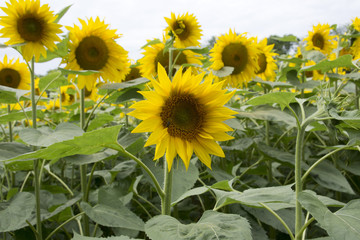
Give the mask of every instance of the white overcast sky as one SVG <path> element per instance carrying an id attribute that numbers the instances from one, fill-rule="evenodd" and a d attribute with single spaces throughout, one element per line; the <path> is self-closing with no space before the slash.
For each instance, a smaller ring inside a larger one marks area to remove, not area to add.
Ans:
<path id="1" fill-rule="evenodd" d="M 73 5 L 60 23 L 66 25 L 79 24 L 78 18 L 99 17 L 109 24 L 111 29 L 117 29 L 117 33 L 123 35 L 118 41 L 128 52 L 131 59 L 136 60 L 142 57 L 140 46 L 145 44 L 147 39 L 161 38 L 163 29 L 167 26 L 164 17 L 170 17 L 172 11 L 176 14 L 193 13 L 197 18 L 201 26 L 203 35 L 201 42 L 205 45 L 211 36 L 225 34 L 230 28 L 239 33 L 247 32 L 249 36 L 256 36 L 260 39 L 273 34 L 280 35 L 293 34 L 301 38 L 305 37 L 312 26 L 321 23 L 344 25 L 349 23 L 356 17 L 360 17 L 360 0 L 304 0 L 300 1 L 288 0 L 163 0 L 41 0 L 41 4 L 49 4 L 50 8 L 56 13 L 68 5 Z M 38 64 L 36 73 L 43 74 L 52 68 L 57 67 L 57 63 L 52 62 L 45 64 Z M 5 53 L 15 56 L 16 54 L 0 48 L 0 60 Z M 4 7 L 6 2 L 2 0 L 0 6 Z M 4 14 L 0 9 L 0 15 Z"/>

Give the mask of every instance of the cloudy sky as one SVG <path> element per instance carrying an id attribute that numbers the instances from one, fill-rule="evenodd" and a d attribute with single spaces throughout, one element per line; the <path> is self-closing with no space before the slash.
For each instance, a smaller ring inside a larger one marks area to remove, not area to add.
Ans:
<path id="1" fill-rule="evenodd" d="M 41 0 L 41 4 L 48 3 L 53 12 L 58 12 L 67 5 L 72 5 L 69 11 L 63 18 L 60 23 L 66 25 L 79 24 L 78 18 L 86 19 L 86 18 L 99 16 L 122 36 L 118 41 L 129 53 L 130 58 L 136 60 L 142 56 L 140 47 L 144 45 L 147 39 L 161 38 L 163 29 L 167 26 L 164 17 L 170 17 L 172 12 L 177 14 L 192 13 L 197 17 L 203 31 L 202 43 L 206 44 L 211 36 L 224 34 L 231 28 L 240 33 L 247 32 L 249 36 L 256 36 L 260 39 L 273 34 L 280 35 L 293 34 L 301 38 L 306 37 L 307 31 L 312 30 L 312 26 L 321 23 L 338 24 L 339 26 L 350 23 L 356 17 L 360 17 L 360 0 L 304 0 L 300 1 L 284 0 L 166 0 Z M 37 64 L 38 74 L 42 74 L 51 68 L 56 67 L 58 63 L 53 62 L 46 64 Z M 1 50 L 0 59 L 10 50 Z M 5 6 L 4 1 L 1 1 L 0 6 Z M 16 55 L 11 51 L 10 55 Z M 0 14 L 4 15 L 1 9 Z"/>

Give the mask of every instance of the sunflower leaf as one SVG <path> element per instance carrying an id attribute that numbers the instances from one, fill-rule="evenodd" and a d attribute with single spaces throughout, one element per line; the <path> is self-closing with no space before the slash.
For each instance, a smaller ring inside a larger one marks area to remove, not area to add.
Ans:
<path id="1" fill-rule="evenodd" d="M 295 93 L 287 92 L 273 92 L 267 94 L 250 99 L 247 103 L 254 106 L 268 104 L 279 104 L 282 110 L 286 107 L 290 105 L 289 104 L 296 101 L 295 98 L 295 96 L 299 94 Z"/>
<path id="2" fill-rule="evenodd" d="M 57 70 L 56 70 L 52 72 L 43 77 L 40 78 L 39 83 L 39 87 L 40 91 L 41 91 L 49 89 L 53 89 L 57 88 L 61 86 L 69 85 L 69 83 L 67 79 L 63 76 L 61 71 Z"/>
<path id="3" fill-rule="evenodd" d="M 85 75 L 85 76 L 97 73 L 99 73 L 99 71 L 91 70 L 80 70 L 78 71 L 65 69 L 63 68 L 58 68 L 64 75 L 66 74 L 70 74 Z"/>
<path id="4" fill-rule="evenodd" d="M 351 68 L 355 68 L 360 69 L 356 65 L 352 60 L 352 55 L 348 54 L 346 55 L 340 56 L 340 57 L 334 60 L 324 60 L 314 65 L 310 66 L 306 66 L 300 69 L 301 72 L 306 71 L 320 70 L 323 72 L 327 72 L 335 68 L 344 67 Z"/>
<path id="5" fill-rule="evenodd" d="M 220 77 L 225 77 L 230 75 L 234 71 L 234 67 L 229 66 L 225 66 L 220 69 L 218 70 L 213 70 L 212 73 L 216 76 L 222 78 Z"/>
<path id="6" fill-rule="evenodd" d="M 61 19 L 66 13 L 72 5 L 70 5 L 64 8 L 58 13 L 57 12 L 57 17 L 55 21 L 53 22 L 58 23 Z"/>
<path id="7" fill-rule="evenodd" d="M 156 39 L 149 41 L 144 45 L 140 48 L 143 49 L 148 46 L 160 43 L 162 42 L 160 40 L 156 38 Z"/>

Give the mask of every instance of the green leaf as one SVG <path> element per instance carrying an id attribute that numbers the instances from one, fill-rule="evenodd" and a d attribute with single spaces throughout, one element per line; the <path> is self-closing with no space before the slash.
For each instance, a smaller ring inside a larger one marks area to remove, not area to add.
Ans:
<path id="1" fill-rule="evenodd" d="M 144 45 L 140 48 L 143 49 L 148 46 L 151 45 L 158 44 L 159 43 L 163 43 L 158 39 L 156 37 L 156 39 L 149 41 Z"/>
<path id="2" fill-rule="evenodd" d="M 84 132 L 80 127 L 74 124 L 68 123 L 62 123 L 57 126 L 55 130 L 53 130 L 48 127 L 44 127 L 36 129 L 30 128 L 23 129 L 19 133 L 20 138 L 27 144 L 35 146 L 46 147 L 58 142 L 72 139 L 76 136 L 81 136 Z"/>
<path id="3" fill-rule="evenodd" d="M 277 210 L 285 208 L 294 207 L 292 200 L 294 199 L 294 194 L 295 194 L 290 185 L 286 185 L 288 186 L 270 187 L 251 189 L 246 190 L 242 193 L 238 192 L 226 192 L 218 190 L 213 190 L 218 196 L 217 202 L 214 208 L 220 208 L 229 204 L 234 203 L 238 203 L 254 207 L 264 207 L 259 203 L 264 203 L 274 210 Z"/>
<path id="4" fill-rule="evenodd" d="M 200 195 L 210 190 L 209 189 L 208 187 L 196 187 L 198 188 L 194 188 L 188 191 L 183 194 L 178 198 L 176 200 L 172 201 L 172 205 L 174 205 L 183 200 L 187 198 L 188 197 L 193 196 Z"/>
<path id="5" fill-rule="evenodd" d="M 193 47 L 191 47 L 176 49 L 180 51 L 189 50 L 193 51 L 194 53 L 203 54 L 207 54 L 209 51 L 208 47 L 200 48 L 202 47 L 191 46 Z"/>
<path id="6" fill-rule="evenodd" d="M 323 161 L 311 171 L 312 178 L 319 184 L 322 186 L 331 190 L 342 192 L 346 193 L 355 194 L 353 190 L 347 180 L 338 169 L 334 167 L 334 165 L 329 162 L 325 161 Z"/>
<path id="7" fill-rule="evenodd" d="M 95 222 L 101 225 L 109 227 L 119 227 L 131 229 L 135 230 L 144 231 L 144 222 L 136 215 L 124 206 L 119 204 L 115 206 L 110 206 L 103 204 L 98 204 L 92 207 L 86 202 L 82 202 L 80 205 L 85 212 L 89 217 L 91 219 Z"/>
<path id="8" fill-rule="evenodd" d="M 198 178 L 199 174 L 198 168 L 190 162 L 188 170 L 185 169 L 185 165 L 179 161 L 178 163 L 174 162 L 173 172 L 172 189 L 172 194 L 171 199 L 176 200 L 180 198 L 181 196 L 193 187 Z M 150 169 L 154 174 L 159 182 L 160 185 L 163 185 L 164 177 L 164 172 L 163 167 L 155 166 L 153 161 L 147 159 L 143 159 L 143 161 Z M 148 175 L 145 171 L 143 171 L 146 179 L 152 184 L 152 181 Z"/>
<path id="9" fill-rule="evenodd" d="M 325 229 L 331 238 L 336 239 L 340 239 L 347 240 L 360 239 L 360 201 L 359 199 L 351 201 L 342 208 L 333 214 L 322 202 L 313 195 L 304 191 L 299 194 L 299 200 L 301 204 L 306 210 L 310 212 L 313 217 L 317 220 L 321 227 Z"/>
<path id="10" fill-rule="evenodd" d="M 259 83 L 266 86 L 267 87 L 271 89 L 283 87 L 285 88 L 289 88 L 294 87 L 290 84 L 285 82 L 279 82 L 265 81 L 258 77 L 254 77 L 256 78 L 252 80 L 252 82 L 257 83 Z"/>
<path id="11" fill-rule="evenodd" d="M 153 240 L 205 240 L 252 240 L 250 225 L 246 219 L 236 214 L 227 214 L 211 211 L 206 211 L 197 223 L 188 224 L 186 225 L 181 223 L 176 219 L 170 216 L 163 215 L 154 217 L 147 222 L 145 226 L 145 231 L 148 237 Z"/>
<path id="12" fill-rule="evenodd" d="M 218 70 L 212 70 L 212 73 L 216 76 L 221 78 L 224 77 L 228 76 L 234 71 L 234 67 L 229 66 L 225 66 L 220 69 Z"/>
<path id="13" fill-rule="evenodd" d="M 12 103 L 16 103 L 21 100 L 19 99 L 25 95 L 30 93 L 30 90 L 26 90 L 16 89 L 0 85 L 0 103 L 8 103 L 8 104 Z"/>
<path id="14" fill-rule="evenodd" d="M 67 35 L 65 38 L 61 40 L 62 41 L 56 44 L 57 48 L 52 51 L 51 52 L 48 48 L 46 51 L 46 58 L 41 55 L 38 62 L 40 63 L 47 62 L 56 58 L 61 58 L 65 57 L 68 53 L 68 46 L 69 38 Z"/>
<path id="15" fill-rule="evenodd" d="M 118 83 L 107 83 L 100 86 L 99 85 L 99 89 L 104 89 L 113 90 L 124 89 L 137 86 L 144 83 L 149 82 L 149 80 L 145 78 L 137 78 L 129 81 Z"/>
<path id="16" fill-rule="evenodd" d="M 23 144 L 16 142 L 11 142 L 7 143 L 5 142 L 1 142 L 0 145 L 0 161 L 3 161 L 17 156 L 21 154 L 25 154 L 26 153 L 31 152 L 31 148 Z"/>
<path id="17" fill-rule="evenodd" d="M 56 20 L 53 22 L 57 23 L 59 22 L 61 18 L 62 18 L 72 5 L 70 5 L 64 8 L 58 13 L 56 14 L 57 16 Z"/>
<path id="18" fill-rule="evenodd" d="M 55 143 L 51 145 L 46 148 L 30 153 L 21 155 L 17 157 L 7 160 L 8 161 L 22 160 L 32 158 L 39 158 L 49 160 L 58 159 L 60 158 L 77 154 L 83 154 L 88 155 L 96 153 L 102 149 L 107 147 L 119 150 L 123 149 L 117 144 L 117 137 L 121 127 L 121 124 L 116 126 L 110 127 L 84 133 L 82 136 L 76 137 L 74 139 L 61 142 Z"/>
<path id="19" fill-rule="evenodd" d="M 87 129 L 87 131 L 91 131 L 101 127 L 108 123 L 109 123 L 114 120 L 114 116 L 104 113 L 106 114 L 97 114 L 95 118 L 92 120 L 91 121 Z"/>
<path id="20" fill-rule="evenodd" d="M 333 69 L 341 67 L 351 68 L 355 68 L 358 69 L 358 67 L 353 63 L 352 59 L 352 55 L 349 54 L 341 56 L 334 60 L 326 60 L 326 59 L 312 66 L 307 66 L 302 68 L 300 71 L 307 71 L 320 70 L 323 72 L 327 72 Z"/>
<path id="21" fill-rule="evenodd" d="M 58 68 L 62 73 L 63 74 L 65 75 L 70 74 L 83 75 L 87 76 L 92 74 L 99 73 L 99 71 L 91 70 L 80 70 L 78 71 L 65 69 L 63 68 Z"/>
<path id="22" fill-rule="evenodd" d="M 299 94 L 295 93 L 287 92 L 271 92 L 273 93 L 268 93 L 264 95 L 263 95 L 250 99 L 247 103 L 255 106 L 259 105 L 270 104 L 279 104 L 282 110 L 286 107 L 289 106 L 290 103 L 295 102 L 295 96 Z"/>
<path id="23" fill-rule="evenodd" d="M 282 37 L 275 36 L 271 36 L 271 38 L 278 41 L 287 42 L 297 42 L 299 41 L 296 36 L 289 34 L 291 35 L 286 35 Z"/>
<path id="24" fill-rule="evenodd" d="M 282 122 L 290 126 L 296 127 L 296 122 L 293 116 L 285 112 L 279 110 L 270 106 L 264 105 L 265 106 L 260 106 L 256 108 L 255 108 L 250 112 L 238 111 L 238 112 L 237 116 L 254 119 L 260 120 L 264 120 L 278 122 Z"/>
<path id="25" fill-rule="evenodd" d="M 56 70 L 51 72 L 45 76 L 40 78 L 39 83 L 39 87 L 40 91 L 43 91 L 45 88 L 50 89 L 55 89 L 60 87 L 61 86 L 65 86 L 70 84 L 67 79 L 63 76 L 62 72 L 58 70 Z"/>
<path id="26" fill-rule="evenodd" d="M 140 91 L 140 89 L 136 88 L 127 88 L 113 94 L 105 100 L 105 103 L 108 103 L 121 104 L 130 100 L 139 99 L 143 99 L 143 96 L 137 91 Z"/>
<path id="27" fill-rule="evenodd" d="M 26 220 L 30 220 L 32 213 L 35 209 L 35 198 L 33 194 L 26 192 L 20 192 L 15 195 L 8 204 L 9 204 L 5 209 L 0 211 L 0 232 L 8 232 L 17 230 L 22 228 L 26 225 Z M 0 203 L 2 205 L 6 206 L 4 203 Z"/>
<path id="28" fill-rule="evenodd" d="M 0 123 L 3 124 L 14 121 L 20 121 L 27 118 L 26 117 L 26 116 L 30 119 L 32 119 L 32 110 L 30 109 L 25 109 L 25 113 L 22 111 L 16 112 L 12 112 L 8 114 L 0 115 Z M 37 110 L 37 117 L 40 118 L 40 117 L 45 114 L 40 110 Z M 25 114 L 26 112 L 26 115 Z"/>
<path id="29" fill-rule="evenodd" d="M 142 240 L 140 239 L 129 238 L 128 236 L 116 236 L 104 238 L 88 237 L 80 235 L 75 232 L 73 237 L 72 240 Z"/>

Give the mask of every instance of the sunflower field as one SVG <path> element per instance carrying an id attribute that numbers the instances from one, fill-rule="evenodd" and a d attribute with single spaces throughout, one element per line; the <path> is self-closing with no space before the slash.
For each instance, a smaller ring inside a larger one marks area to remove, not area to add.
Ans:
<path id="1" fill-rule="evenodd" d="M 204 33 L 195 15 L 190 13 L 170 13 L 164 19 L 165 29 L 143 44 L 142 51 L 143 57 L 137 60 L 128 59 L 128 51 L 116 42 L 121 35 L 104 20 L 96 16 L 78 20 L 72 27 L 59 24 L 70 6 L 57 13 L 53 12 L 48 4 L 41 4 L 39 0 L 5 0 L 0 6 L 4 14 L 0 18 L 0 36 L 5 41 L 0 47 L 16 49 L 18 57 L 0 56 L 0 239 L 119 240 L 265 240 L 269 239 L 300 240 L 360 240 L 360 62 L 360 19 L 355 17 L 343 32 L 335 25 L 320 23 L 314 26 L 303 39 L 290 35 L 262 39 L 227 28 L 206 46 L 201 46 L 200 41 Z M 44 75 L 37 75 L 35 64 L 46 62 L 59 58 L 61 64 Z M 292 45 L 289 51 L 280 51 L 278 44 Z"/>

